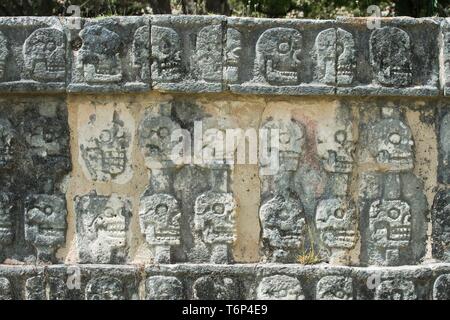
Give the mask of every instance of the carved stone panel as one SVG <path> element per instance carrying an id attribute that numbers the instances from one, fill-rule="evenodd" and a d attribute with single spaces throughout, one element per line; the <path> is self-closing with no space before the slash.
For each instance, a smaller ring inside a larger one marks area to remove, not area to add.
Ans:
<path id="1" fill-rule="evenodd" d="M 68 92 L 78 92 L 141 91 L 149 89 L 149 48 L 150 36 L 148 19 L 141 17 L 119 17 L 121 18 L 89 19 L 80 19 L 81 29 L 71 28 L 69 33 L 72 46 L 72 69 L 71 80 L 68 88 Z"/>
<path id="2" fill-rule="evenodd" d="M 124 110 L 118 110 L 105 107 L 104 109 L 93 111 L 87 123 L 81 123 L 78 134 L 80 150 L 79 155 L 79 161 L 85 174 L 93 181 L 106 182 L 110 181 L 121 184 L 128 182 L 132 178 L 131 160 L 132 146 L 134 134 L 134 121 L 130 113 Z"/>
<path id="3" fill-rule="evenodd" d="M 304 300 L 305 296 L 300 281 L 296 278 L 290 276 L 282 275 L 275 275 L 271 276 L 265 277 L 259 282 L 256 292 L 256 298 L 260 300 Z"/>
<path id="4" fill-rule="evenodd" d="M 85 263 L 121 263 L 125 261 L 128 249 L 127 242 L 127 234 L 131 212 L 131 201 L 114 194 L 110 196 L 97 195 L 94 191 L 86 195 L 75 198 L 75 208 L 77 219 L 77 244 L 80 262 Z"/>
<path id="5" fill-rule="evenodd" d="M 337 276 L 325 276 L 319 280 L 316 286 L 316 299 L 321 300 L 353 300 L 353 285 L 351 277 Z"/>
<path id="6" fill-rule="evenodd" d="M 433 300 L 449 300 L 450 298 L 450 275 L 448 274 L 444 274 L 439 276 L 438 276 L 435 281 L 433 287 Z"/>
<path id="7" fill-rule="evenodd" d="M 449 184 L 450 182 L 450 110 L 446 108 L 440 111 L 437 118 L 438 138 L 439 161 L 437 174 L 438 174 L 438 182 Z"/>
<path id="8" fill-rule="evenodd" d="M 67 40 L 63 26 L 58 18 L 54 17 L 11 17 L 3 20 L 0 29 L 0 91 L 14 92 L 27 92 L 31 91 L 48 92 L 64 92 L 66 88 L 66 78 L 68 62 L 67 55 Z"/>
<path id="9" fill-rule="evenodd" d="M 5 245 L 11 244 L 14 238 L 15 234 L 15 220 L 13 216 L 13 212 L 14 204 L 13 199 L 14 199 L 12 194 L 4 192 L 0 192 L 0 248 Z"/>
<path id="10" fill-rule="evenodd" d="M 7 277 L 0 277 L 0 300 L 12 300 L 13 297 L 12 296 L 11 284 Z"/>
<path id="11" fill-rule="evenodd" d="M 224 38 L 224 21 L 222 17 L 216 16 L 207 17 L 173 16 L 169 17 L 159 16 L 153 16 L 151 24 L 151 66 L 152 86 L 157 89 L 196 92 L 217 92 L 222 90 L 223 68 L 223 61 L 222 57 Z"/>
<path id="12" fill-rule="evenodd" d="M 25 240 L 35 247 L 38 261 L 51 261 L 55 259 L 54 255 L 57 249 L 65 244 L 67 224 L 66 219 L 67 213 L 65 197 L 62 195 L 57 195 L 38 194 L 28 196 L 25 201 Z"/>
<path id="13" fill-rule="evenodd" d="M 121 280 L 115 277 L 111 276 L 102 276 L 100 277 L 95 277 L 88 282 L 85 289 L 85 296 L 86 300 L 125 300 L 124 286 Z"/>
<path id="14" fill-rule="evenodd" d="M 417 295 L 415 285 L 412 281 L 400 278 L 388 280 L 382 280 L 380 284 L 376 287 L 374 299 L 377 300 L 417 300 Z"/>
<path id="15" fill-rule="evenodd" d="M 183 285 L 181 281 L 175 277 L 171 276 L 152 276 L 147 279 L 145 283 L 146 295 L 146 300 L 182 300 L 184 296 L 183 291 Z"/>
<path id="16" fill-rule="evenodd" d="M 192 290 L 193 292 L 193 300 L 235 300 L 239 299 L 239 288 L 238 283 L 234 279 L 227 277 L 220 278 L 211 276 L 204 276 L 199 278 L 194 282 Z"/>
<path id="17" fill-rule="evenodd" d="M 432 209 L 432 251 L 433 257 L 443 261 L 450 262 L 450 190 L 440 190 L 436 195 L 434 201 Z"/>

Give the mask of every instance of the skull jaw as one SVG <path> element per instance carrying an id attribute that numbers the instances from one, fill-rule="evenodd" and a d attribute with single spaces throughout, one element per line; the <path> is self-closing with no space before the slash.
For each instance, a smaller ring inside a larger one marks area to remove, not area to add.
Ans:
<path id="1" fill-rule="evenodd" d="M 328 248 L 333 249 L 349 250 L 353 248 L 356 244 L 358 238 L 354 229 L 338 229 L 334 228 L 331 230 L 327 228 L 322 230 L 318 229 L 321 234 L 321 238 L 324 243 Z"/>
<path id="2" fill-rule="evenodd" d="M 377 79 L 379 83 L 385 86 L 406 86 L 411 84 L 412 75 L 407 66 L 397 67 L 392 67 L 390 66 L 381 70 L 377 74 Z"/>
<path id="3" fill-rule="evenodd" d="M 268 59 L 266 65 L 266 69 L 267 81 L 272 85 L 294 85 L 298 84 L 298 74 L 294 67 L 288 68 L 284 68 L 288 70 L 278 70 L 274 65 L 274 60 Z"/>
<path id="4" fill-rule="evenodd" d="M 386 150 L 381 150 L 377 155 L 376 159 L 378 163 L 390 166 L 391 171 L 408 171 L 414 169 L 414 161 L 412 153 L 408 152 L 402 153 L 391 153 Z"/>

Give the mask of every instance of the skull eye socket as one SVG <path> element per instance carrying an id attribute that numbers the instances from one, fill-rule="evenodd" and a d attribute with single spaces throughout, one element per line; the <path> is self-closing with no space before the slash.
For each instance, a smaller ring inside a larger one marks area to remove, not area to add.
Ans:
<path id="1" fill-rule="evenodd" d="M 345 211 L 340 208 L 339 208 L 335 210 L 334 213 L 333 212 L 335 218 L 339 219 L 343 219 L 345 214 L 344 212 Z"/>
<path id="2" fill-rule="evenodd" d="M 340 291 L 336 292 L 336 297 L 340 299 L 342 299 L 344 296 L 344 292 Z"/>
<path id="3" fill-rule="evenodd" d="M 53 212 L 53 208 L 48 206 L 46 208 L 45 206 L 44 213 L 47 215 L 51 215 Z"/>
<path id="4" fill-rule="evenodd" d="M 169 54 L 171 50 L 171 44 L 169 40 L 164 38 L 162 40 L 161 38 L 160 49 L 163 54 Z"/>
<path id="5" fill-rule="evenodd" d="M 167 213 L 168 212 L 168 208 L 166 204 L 159 204 L 158 206 L 157 204 L 156 210 L 155 210 L 157 214 L 163 215 Z"/>
<path id="6" fill-rule="evenodd" d="M 212 208 L 214 213 L 219 215 L 224 213 L 225 209 L 223 204 L 219 203 L 215 203 L 217 204 L 214 204 Z"/>
<path id="7" fill-rule="evenodd" d="M 335 141 L 340 144 L 341 144 L 345 143 L 347 139 L 347 135 L 345 131 L 341 130 L 340 130 L 336 132 L 335 137 Z"/>
<path id="8" fill-rule="evenodd" d="M 393 208 L 388 211 L 388 216 L 392 219 L 397 219 L 400 215 L 400 211 L 398 209 L 394 208 Z"/>
<path id="9" fill-rule="evenodd" d="M 108 207 L 106 208 L 105 208 L 104 212 L 104 216 L 109 217 L 115 217 L 116 215 L 113 209 L 109 207 Z"/>
<path id="10" fill-rule="evenodd" d="M 111 133 L 107 130 L 103 130 L 100 135 L 100 137 L 99 137 L 102 142 L 109 142 L 111 139 Z"/>
<path id="11" fill-rule="evenodd" d="M 280 134 L 279 139 L 282 144 L 286 144 L 290 143 L 291 140 L 290 137 L 289 133 L 285 132 L 280 132 Z"/>
<path id="12" fill-rule="evenodd" d="M 397 133 L 393 133 L 389 135 L 389 140 L 391 143 L 396 145 L 400 143 L 401 141 L 401 136 Z"/>
<path id="13" fill-rule="evenodd" d="M 279 52 L 284 54 L 288 52 L 290 48 L 290 46 L 288 42 L 283 42 L 278 45 L 278 50 Z"/>
<path id="14" fill-rule="evenodd" d="M 168 136 L 169 136 L 169 129 L 165 127 L 161 127 L 161 129 L 160 127 L 158 131 L 158 135 L 160 138 L 164 138 Z"/>

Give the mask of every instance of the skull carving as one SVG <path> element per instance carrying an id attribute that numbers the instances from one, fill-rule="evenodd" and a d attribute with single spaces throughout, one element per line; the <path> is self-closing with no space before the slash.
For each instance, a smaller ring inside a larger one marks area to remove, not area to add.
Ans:
<path id="1" fill-rule="evenodd" d="M 132 51 L 133 67 L 137 70 L 139 81 L 145 81 L 149 79 L 149 74 L 150 68 L 149 64 L 150 60 L 149 35 L 150 31 L 148 26 L 142 26 L 135 31 L 133 42 Z"/>
<path id="2" fill-rule="evenodd" d="M 414 165 L 414 158 L 412 146 L 414 145 L 410 128 L 402 121 L 398 119 L 385 118 L 378 121 L 371 128 L 368 138 L 369 139 L 368 144 L 369 151 L 379 164 L 386 165 L 388 166 L 390 171 L 407 171 L 413 169 Z"/>
<path id="3" fill-rule="evenodd" d="M 336 46 L 337 36 L 335 28 L 331 28 L 320 32 L 317 36 L 315 41 L 314 48 L 315 59 L 316 61 L 315 78 L 320 82 L 326 84 L 336 84 Z"/>
<path id="4" fill-rule="evenodd" d="M 167 116 L 156 116 L 148 115 L 142 121 L 139 128 L 139 145 L 142 153 L 145 159 L 146 164 L 148 168 L 158 168 L 170 166 L 171 162 L 171 153 L 177 141 L 172 141 L 171 136 L 174 131 L 180 129 L 179 125 Z"/>
<path id="5" fill-rule="evenodd" d="M 182 76 L 181 44 L 180 38 L 176 31 L 170 28 L 155 26 L 151 26 L 151 51 L 152 63 L 151 67 L 152 79 L 161 82 L 177 82 L 181 80 Z"/>
<path id="6" fill-rule="evenodd" d="M 65 37 L 62 31 L 52 28 L 43 28 L 34 31 L 26 40 L 23 47 L 24 65 L 25 68 L 33 80 L 46 82 L 57 81 L 64 81 L 66 64 L 65 57 L 66 50 Z"/>
<path id="7" fill-rule="evenodd" d="M 275 145 L 269 144 L 270 153 L 278 152 L 279 154 L 281 165 L 285 170 L 296 170 L 299 158 L 303 153 L 306 137 L 306 131 L 305 127 L 294 119 L 287 120 L 283 119 L 275 119 L 269 118 L 267 122 L 263 125 L 262 129 L 270 132 L 272 130 L 278 130 L 279 140 L 275 141 Z M 261 163 L 261 166 L 265 166 L 265 163 Z M 271 138 L 270 142 L 272 143 Z"/>
<path id="8" fill-rule="evenodd" d="M 10 193 L 0 192 L 0 246 L 10 244 L 13 240 L 14 236 L 13 219 L 12 214 L 12 210 L 14 206 L 12 196 Z"/>
<path id="9" fill-rule="evenodd" d="M 447 112 L 440 121 L 439 136 L 440 157 L 439 168 L 438 172 L 440 172 L 440 182 L 446 183 L 450 183 L 450 142 L 449 144 L 450 138 L 450 112 Z"/>
<path id="10" fill-rule="evenodd" d="M 432 218 L 433 222 L 432 231 L 432 239 L 433 237 L 432 248 L 433 256 L 444 261 L 450 261 L 450 191 L 444 190 L 440 190 L 436 195 L 433 205 Z"/>
<path id="11" fill-rule="evenodd" d="M 401 279 L 395 279 L 391 280 L 385 280 L 380 283 L 377 287 L 375 293 L 375 300 L 416 300 L 417 298 L 415 286 L 413 282 L 409 280 Z"/>
<path id="12" fill-rule="evenodd" d="M 449 300 L 450 298 L 450 274 L 443 274 L 439 276 L 438 276 L 435 281 L 433 287 L 433 300 Z"/>
<path id="13" fill-rule="evenodd" d="M 325 276 L 318 281 L 316 289 L 316 299 L 321 300 L 353 300 L 353 288 L 352 279 L 348 277 L 338 276 Z"/>
<path id="14" fill-rule="evenodd" d="M 167 276 L 152 276 L 147 279 L 145 284 L 146 292 L 146 300 L 179 300 L 183 299 L 183 286 L 180 280 L 175 277 Z"/>
<path id="15" fill-rule="evenodd" d="M 256 53 L 254 69 L 254 82 L 263 83 L 267 83 L 271 85 L 295 85 L 299 83 L 299 71 L 301 60 L 300 54 L 301 52 L 301 44 L 302 38 L 300 32 L 294 29 L 293 28 L 274 28 L 264 31 L 256 43 Z"/>
<path id="16" fill-rule="evenodd" d="M 131 213 L 131 204 L 129 200 L 125 200 L 114 194 L 110 197 L 106 196 L 101 196 L 93 193 L 80 197 L 75 198 L 76 205 L 77 221 L 78 247 L 80 251 L 80 260 L 93 263 L 111 263 L 118 257 L 123 258 L 124 252 L 126 245 L 126 234 Z"/>
<path id="17" fill-rule="evenodd" d="M 15 133 L 9 121 L 5 119 L 0 119 L 0 169 L 5 169 L 10 168 L 11 164 L 14 159 L 14 147 L 16 139 Z"/>
<path id="18" fill-rule="evenodd" d="M 355 49 L 355 45 L 353 35 L 349 32 L 339 28 L 337 30 L 336 55 L 337 53 L 337 85 L 350 85 L 353 81 L 354 73 L 356 68 Z"/>
<path id="19" fill-rule="evenodd" d="M 28 300 L 47 300 L 47 296 L 45 279 L 43 275 L 39 275 L 27 279 L 25 283 L 25 299 Z"/>
<path id="20" fill-rule="evenodd" d="M 237 30 L 232 28 L 227 29 L 226 39 L 225 62 L 224 79 L 229 83 L 234 83 L 238 82 L 239 74 L 239 66 L 241 54 L 242 46 L 242 37 L 241 33 Z"/>
<path id="21" fill-rule="evenodd" d="M 193 300 L 231 300 L 238 299 L 239 292 L 238 287 L 234 280 L 226 277 L 218 279 L 214 277 L 210 276 L 204 276 L 199 278 L 194 282 L 193 287 Z"/>
<path id="22" fill-rule="evenodd" d="M 305 221 L 303 207 L 300 201 L 290 198 L 286 198 L 279 195 L 271 199 L 261 206 L 259 214 L 262 228 L 262 237 L 268 252 L 269 259 L 275 261 L 289 259 L 291 253 L 295 254 L 300 248 L 304 241 L 305 231 Z"/>
<path id="23" fill-rule="evenodd" d="M 288 276 L 284 275 L 276 275 L 263 278 L 259 284 L 257 290 L 257 300 L 304 300 L 305 298 L 303 290 L 299 280 L 293 277 Z"/>
<path id="24" fill-rule="evenodd" d="M 47 254 L 46 259 L 54 253 L 54 251 L 65 243 L 65 234 L 67 225 L 66 220 L 67 214 L 65 196 L 42 194 L 32 195 L 27 197 L 25 211 L 25 240 L 29 242 L 36 247 L 38 254 L 38 259 L 40 259 L 40 253 Z"/>
<path id="25" fill-rule="evenodd" d="M 10 282 L 7 278 L 3 277 L 0 277 L 0 300 L 11 300 L 13 299 L 12 294 L 11 286 Z"/>
<path id="26" fill-rule="evenodd" d="M 405 86 L 410 85 L 412 80 L 411 65 L 411 47 L 409 34 L 404 31 L 395 27 L 384 27 L 373 30 L 370 39 L 370 59 L 375 76 L 375 81 L 384 86 Z"/>
<path id="27" fill-rule="evenodd" d="M 119 35 L 99 25 L 91 25 L 84 28 L 80 33 L 80 37 L 83 43 L 78 53 L 76 62 L 76 66 L 86 82 L 91 83 L 112 83 L 122 81 L 122 68 L 119 54 L 121 46 L 121 40 Z"/>
<path id="28" fill-rule="evenodd" d="M 235 216 L 236 204 L 231 193 L 222 193 L 209 191 L 197 197 L 194 210 L 195 211 L 194 224 L 195 230 L 199 231 L 204 242 L 208 244 L 230 244 L 234 242 L 236 237 L 235 230 Z"/>
<path id="29" fill-rule="evenodd" d="M 332 150 L 328 150 L 328 157 L 324 163 L 324 169 L 329 172 L 336 173 L 351 173 L 353 168 L 354 156 L 353 158 L 354 147 L 354 143 L 348 136 L 348 132 L 345 130 L 338 130 L 335 134 L 335 148 Z"/>
<path id="30" fill-rule="evenodd" d="M 152 245 L 167 245 L 171 246 L 180 244 L 180 223 L 179 221 L 181 213 L 179 208 L 178 201 L 172 196 L 168 194 L 154 194 L 154 195 L 143 197 L 141 200 L 139 213 L 141 230 L 145 233 L 147 242 Z"/>
<path id="31" fill-rule="evenodd" d="M 5 35 L 1 32 L 0 33 L 0 80 L 3 80 L 5 75 L 6 69 L 6 64 L 9 53 L 8 40 Z"/>
<path id="32" fill-rule="evenodd" d="M 398 259 L 398 250 L 409 246 L 411 238 L 411 209 L 407 202 L 400 200 L 376 200 L 371 204 L 369 212 L 369 233 L 370 240 L 374 246 L 372 254 L 375 254 L 382 257 L 384 256 L 384 260 L 389 264 L 396 264 Z M 375 263 L 380 261 L 374 261 Z"/>
<path id="33" fill-rule="evenodd" d="M 111 277 L 103 277 L 95 278 L 89 281 L 87 285 L 85 290 L 86 300 L 125 300 L 123 284 L 119 279 Z"/>
<path id="34" fill-rule="evenodd" d="M 320 201 L 317 207 L 316 214 L 316 227 L 320 234 L 320 237 L 325 246 L 331 249 L 350 249 L 354 247 L 358 238 L 357 235 L 357 224 L 356 209 L 354 203 L 345 199 L 333 198 Z"/>
<path id="35" fill-rule="evenodd" d="M 198 33 L 196 43 L 196 51 L 194 56 L 193 54 L 194 65 L 197 65 L 199 79 L 209 82 L 218 82 L 222 80 L 222 29 L 221 25 L 215 25 L 213 26 L 208 26 L 201 29 Z"/>
<path id="36" fill-rule="evenodd" d="M 80 146 L 82 158 L 84 159 L 87 168 L 93 180 L 99 180 L 106 181 L 112 178 L 114 178 L 125 172 L 128 160 L 127 157 L 127 152 L 130 144 L 131 136 L 126 128 L 124 128 L 124 122 L 119 119 L 118 113 L 114 110 L 112 125 L 108 128 L 104 128 L 98 137 L 89 139 L 89 146 L 85 147 L 84 144 Z"/>

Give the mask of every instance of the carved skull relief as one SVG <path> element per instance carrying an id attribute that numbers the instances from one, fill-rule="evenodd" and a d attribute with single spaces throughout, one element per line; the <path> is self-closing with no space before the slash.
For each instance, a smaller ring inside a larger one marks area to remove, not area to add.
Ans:
<path id="1" fill-rule="evenodd" d="M 0 300 L 11 300 L 13 299 L 12 294 L 11 286 L 10 282 L 7 278 L 3 277 L 0 277 Z"/>
<path id="2" fill-rule="evenodd" d="M 338 276 L 325 276 L 318 281 L 316 288 L 316 299 L 321 300 L 353 300 L 353 288 L 352 279 L 348 277 Z"/>
<path id="3" fill-rule="evenodd" d="M 14 147 L 16 135 L 10 123 L 7 119 L 0 119 L 0 169 L 6 169 L 10 167 L 14 159 Z"/>
<path id="4" fill-rule="evenodd" d="M 446 190 L 442 190 L 437 193 L 433 204 L 432 219 L 433 223 L 432 228 L 432 240 L 433 238 L 432 247 L 433 257 L 445 261 L 450 261 L 450 191 Z"/>
<path id="5" fill-rule="evenodd" d="M 46 300 L 47 298 L 46 287 L 45 279 L 43 275 L 40 275 L 32 277 L 26 279 L 25 286 L 25 299 L 28 300 Z"/>
<path id="6" fill-rule="evenodd" d="M 91 137 L 88 141 L 88 146 L 81 145 L 80 148 L 82 157 L 93 180 L 100 180 L 105 181 L 118 176 L 126 170 L 128 160 L 127 157 L 127 152 L 130 144 L 131 136 L 124 124 L 119 118 L 118 112 L 114 111 L 112 123 L 107 128 L 103 129 L 98 137 Z"/>
<path id="7" fill-rule="evenodd" d="M 334 149 L 327 150 L 328 156 L 324 163 L 324 169 L 329 172 L 336 173 L 351 173 L 353 168 L 354 158 L 353 154 L 355 145 L 351 137 L 351 133 L 346 130 L 338 130 L 334 136 Z"/>
<path id="8" fill-rule="evenodd" d="M 172 141 L 171 136 L 174 131 L 180 129 L 180 125 L 167 116 L 159 116 L 147 115 L 142 121 L 139 127 L 139 145 L 142 153 L 145 159 L 146 164 L 148 168 L 157 168 L 166 167 L 171 164 L 171 153 L 175 145 L 179 141 Z"/>
<path id="9" fill-rule="evenodd" d="M 76 62 L 76 66 L 79 71 L 84 77 L 85 81 L 89 83 L 110 83 L 122 81 L 122 68 L 119 53 L 121 46 L 121 40 L 119 35 L 99 25 L 91 25 L 84 28 L 80 33 L 80 37 L 83 43 L 78 53 Z"/>
<path id="10" fill-rule="evenodd" d="M 66 202 L 64 196 L 41 194 L 36 195 L 27 196 L 25 211 L 25 240 L 29 242 L 38 249 L 38 256 L 40 251 L 45 252 L 50 254 L 65 243 L 65 236 L 67 224 L 66 221 L 67 212 L 66 207 Z"/>
<path id="11" fill-rule="evenodd" d="M 175 277 L 169 276 L 152 276 L 147 279 L 145 284 L 146 292 L 146 300 L 179 300 L 183 299 L 183 286 L 180 280 Z"/>
<path id="12" fill-rule="evenodd" d="M 5 76 L 6 68 L 6 64 L 9 53 L 9 47 L 8 40 L 5 35 L 1 32 L 0 33 L 0 80 L 3 80 Z"/>
<path id="13" fill-rule="evenodd" d="M 34 31 L 26 40 L 23 47 L 24 65 L 25 69 L 29 72 L 30 76 L 33 80 L 46 82 L 55 81 L 65 81 L 65 75 L 66 62 L 65 58 L 66 50 L 65 37 L 62 31 L 52 28 L 43 28 Z"/>
<path id="14" fill-rule="evenodd" d="M 87 285 L 85 290 L 86 300 L 125 300 L 123 284 L 119 279 L 113 277 L 109 277 L 103 276 L 104 277 L 95 278 L 89 281 Z"/>
<path id="15" fill-rule="evenodd" d="M 351 33 L 340 28 L 338 28 L 337 31 L 336 54 L 337 54 L 337 85 L 347 85 L 352 84 L 354 75 L 356 69 L 355 46 L 353 36 Z"/>
<path id="16" fill-rule="evenodd" d="M 328 248 L 345 249 L 350 249 L 354 247 L 358 238 L 357 235 L 357 222 L 356 209 L 354 203 L 345 199 L 335 198 L 320 200 L 316 210 L 316 227 L 320 234 L 320 237 L 323 242 Z"/>
<path id="17" fill-rule="evenodd" d="M 371 35 L 370 40 L 370 59 L 374 73 L 376 82 L 385 86 L 405 86 L 410 85 L 412 80 L 411 63 L 411 47 L 410 38 L 407 32 L 395 27 L 382 27 L 374 30 Z"/>
<path id="18" fill-rule="evenodd" d="M 299 31 L 289 28 L 283 28 L 279 27 L 270 29 L 263 32 L 256 44 L 256 53 L 254 69 L 254 82 L 267 83 L 271 85 L 295 85 L 299 83 L 301 56 L 302 37 Z"/>
<path id="19" fill-rule="evenodd" d="M 238 82 L 239 74 L 239 65 L 241 56 L 242 44 L 242 37 L 241 33 L 237 30 L 230 27 L 227 31 L 226 38 L 225 60 L 224 79 L 229 83 L 234 83 Z"/>
<path id="20" fill-rule="evenodd" d="M 450 183 L 450 112 L 447 112 L 440 121 L 439 134 L 440 159 L 438 173 L 440 173 L 440 181 L 446 183 Z M 449 80 L 450 82 L 450 75 Z"/>
<path id="21" fill-rule="evenodd" d="M 150 77 L 149 73 L 150 71 L 150 48 L 149 44 L 150 30 L 148 26 L 142 26 L 135 31 L 132 48 L 132 52 L 133 66 L 137 70 L 138 76 L 139 81 L 147 81 Z"/>
<path id="22" fill-rule="evenodd" d="M 141 198 L 139 215 L 140 219 L 140 225 L 141 229 L 145 234 L 147 243 L 154 245 L 180 245 L 180 223 L 179 221 L 181 214 L 178 202 L 174 197 L 168 194 L 159 193 Z"/>
<path id="23" fill-rule="evenodd" d="M 111 196 L 103 196 L 92 193 L 84 196 L 75 198 L 77 219 L 77 231 L 78 247 L 80 251 L 80 260 L 94 263 L 109 263 L 113 262 L 114 258 L 126 248 L 126 234 L 128 226 L 128 221 L 131 214 L 131 204 L 129 200 L 123 199 L 114 194 Z"/>
<path id="24" fill-rule="evenodd" d="M 14 206 L 12 195 L 4 192 L 0 192 L 0 246 L 9 244 L 13 241 L 14 235 L 14 227 L 12 214 L 12 210 Z"/>
<path id="25" fill-rule="evenodd" d="M 296 278 L 284 275 L 273 275 L 275 276 L 264 277 L 260 282 L 257 288 L 257 300 L 304 300 L 305 298 L 302 286 L 301 287 L 300 281 Z"/>
<path id="26" fill-rule="evenodd" d="M 194 228 L 200 233 L 204 242 L 210 244 L 215 244 L 219 243 L 224 244 L 230 244 L 234 242 L 236 237 L 235 230 L 235 216 L 236 204 L 232 194 L 230 193 L 222 193 L 209 191 L 197 197 L 195 204 Z"/>
<path id="27" fill-rule="evenodd" d="M 275 119 L 269 118 L 267 122 L 262 127 L 263 130 L 267 130 L 269 133 L 273 130 L 278 130 L 279 138 L 277 146 L 268 142 L 270 153 L 275 152 L 279 153 L 281 167 L 285 170 L 295 170 L 297 167 L 299 157 L 303 154 L 306 137 L 306 128 L 300 123 L 293 119 Z M 265 163 L 261 163 L 261 166 L 265 166 Z M 272 138 L 268 141 L 271 142 Z"/>
<path id="28" fill-rule="evenodd" d="M 196 51 L 193 57 L 195 65 L 197 65 L 199 79 L 209 82 L 218 82 L 222 80 L 222 72 L 223 74 L 222 65 L 222 25 L 213 25 L 202 28 L 197 34 L 196 47 Z"/>
<path id="29" fill-rule="evenodd" d="M 276 196 L 261 206 L 259 214 L 262 228 L 262 237 L 269 247 L 276 251 L 280 250 L 283 251 L 295 251 L 299 250 L 305 239 L 305 221 L 303 207 L 300 201 L 293 199 L 280 196 Z M 277 253 L 273 254 L 272 260 L 278 260 Z"/>
<path id="30" fill-rule="evenodd" d="M 385 280 L 381 282 L 378 286 L 375 291 L 375 300 L 416 300 L 417 298 L 415 286 L 413 282 L 409 280 L 401 279 L 395 279 L 391 280 Z"/>
<path id="31" fill-rule="evenodd" d="M 410 128 L 402 121 L 398 119 L 385 118 L 378 121 L 371 127 L 368 138 L 368 147 L 370 152 L 379 164 L 387 165 L 390 171 L 405 171 L 413 169 L 414 165 L 414 156 L 412 148 L 414 144 Z"/>
<path id="32" fill-rule="evenodd" d="M 210 276 L 204 276 L 199 278 L 194 282 L 193 287 L 193 299 L 198 300 L 233 300 L 239 298 L 239 292 L 238 287 L 236 283 L 233 279 L 227 277 L 218 279 Z"/>
<path id="33" fill-rule="evenodd" d="M 450 298 L 450 274 L 443 274 L 436 278 L 436 279 L 433 286 L 433 300 L 449 300 Z"/>
<path id="34" fill-rule="evenodd" d="M 409 246 L 411 238 L 411 209 L 407 202 L 400 200 L 388 200 L 383 199 L 379 200 L 376 200 L 371 204 L 369 212 L 369 234 L 370 240 L 378 250 L 386 250 L 386 260 L 390 261 L 389 254 L 395 254 L 391 250 L 395 251 Z"/>
<path id="35" fill-rule="evenodd" d="M 322 31 L 317 35 L 314 46 L 314 51 L 316 63 L 315 76 L 316 80 L 322 83 L 327 84 L 336 84 L 336 48 L 337 36 L 335 28 L 331 28 Z"/>
<path id="36" fill-rule="evenodd" d="M 177 82 L 181 80 L 182 76 L 181 44 L 180 38 L 177 32 L 170 28 L 155 26 L 151 26 L 151 53 L 152 63 L 151 67 L 152 75 L 152 79 L 164 82 Z"/>

